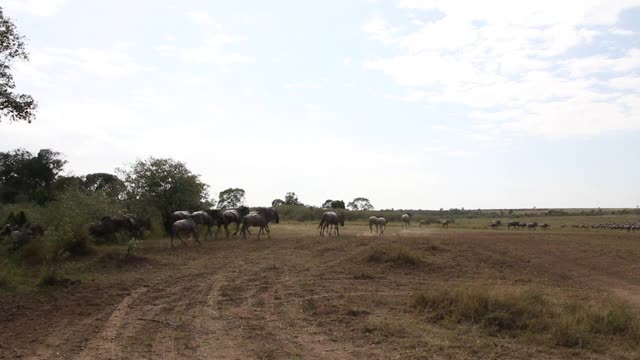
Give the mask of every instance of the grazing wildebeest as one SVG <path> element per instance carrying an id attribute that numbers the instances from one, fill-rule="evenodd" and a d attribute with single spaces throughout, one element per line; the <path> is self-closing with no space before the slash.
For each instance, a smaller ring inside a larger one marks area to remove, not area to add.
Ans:
<path id="1" fill-rule="evenodd" d="M 225 232 L 227 239 L 230 235 L 228 228 L 229 224 L 234 223 L 236 224 L 236 229 L 233 235 L 237 235 L 238 232 L 245 216 L 249 213 L 250 209 L 245 206 L 241 206 L 234 209 L 227 209 L 222 211 L 221 216 L 221 222 L 224 227 Z"/>
<path id="2" fill-rule="evenodd" d="M 445 228 L 443 227 L 446 227 L 447 229 L 450 223 L 454 223 L 454 220 L 452 219 L 445 219 L 447 220 L 442 220 L 440 221 L 441 225 L 441 227 Z"/>
<path id="3" fill-rule="evenodd" d="M 545 223 L 544 223 L 540 225 L 541 229 L 543 230 L 547 230 L 550 226 L 549 224 Z"/>
<path id="4" fill-rule="evenodd" d="M 279 222 L 279 214 L 275 208 L 271 207 L 272 208 L 259 208 L 255 211 L 251 212 L 243 217 L 241 230 L 243 238 L 246 239 L 246 234 L 250 227 L 259 227 L 258 240 L 259 240 L 262 233 L 266 232 L 269 239 L 270 239 L 270 234 L 269 223 L 274 220 L 277 225 Z"/>
<path id="5" fill-rule="evenodd" d="M 419 223 L 419 227 L 425 226 L 428 227 L 431 225 L 431 221 L 429 220 L 420 220 Z"/>
<path id="6" fill-rule="evenodd" d="M 527 223 L 526 225 L 529 230 L 536 230 L 537 226 L 538 226 L 537 222 L 533 222 L 531 223 Z"/>
<path id="7" fill-rule="evenodd" d="M 401 216 L 402 223 L 402 229 L 409 228 L 410 222 L 412 215 L 411 213 L 406 213 Z"/>
<path id="8" fill-rule="evenodd" d="M 370 233 L 373 233 L 373 226 L 377 227 L 376 228 L 376 234 L 378 231 L 378 226 L 377 219 L 379 219 L 375 216 L 371 216 L 370 215 L 369 220 Z"/>
<path id="9" fill-rule="evenodd" d="M 382 235 L 383 234 L 386 227 L 387 221 L 384 217 L 379 217 L 378 219 L 377 217 L 377 222 L 378 236 Z"/>
<path id="10" fill-rule="evenodd" d="M 186 234 L 194 238 L 194 239 L 198 244 L 202 244 L 201 243 L 198 238 L 197 225 L 193 219 L 191 217 L 175 221 L 172 225 L 171 238 L 171 247 L 173 248 L 174 237 L 178 237 L 182 241 L 185 246 L 187 246 L 187 244 L 184 240 L 181 235 Z"/>
<path id="11" fill-rule="evenodd" d="M 329 235 L 331 237 L 331 231 L 333 226 L 335 226 L 337 235 L 340 236 L 339 232 L 338 225 L 344 226 L 345 214 L 338 214 L 334 211 L 324 212 L 318 228 L 320 228 L 320 236 L 324 236 L 324 232 L 328 227 Z"/>

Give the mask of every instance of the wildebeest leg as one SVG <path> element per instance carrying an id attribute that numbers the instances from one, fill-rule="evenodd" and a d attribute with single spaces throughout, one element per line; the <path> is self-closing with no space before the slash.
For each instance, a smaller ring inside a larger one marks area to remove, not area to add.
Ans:
<path id="1" fill-rule="evenodd" d="M 198 236 L 198 234 L 197 229 L 195 230 L 193 230 L 192 234 L 196 242 L 200 245 L 202 245 L 202 244 L 199 239 Z"/>
<path id="2" fill-rule="evenodd" d="M 236 236 L 239 230 L 240 226 L 240 221 L 236 221 L 236 229 L 233 235 L 234 236 Z"/>
<path id="3" fill-rule="evenodd" d="M 339 224 L 334 225 L 336 226 L 336 232 L 337 236 L 340 236 L 339 231 Z"/>
<path id="4" fill-rule="evenodd" d="M 230 235 L 230 232 L 228 228 L 229 223 L 225 222 L 224 227 L 226 238 L 228 239 Z"/>
<path id="5" fill-rule="evenodd" d="M 188 247 L 188 245 L 184 239 L 182 237 L 180 233 L 181 232 L 176 232 L 177 237 L 181 240 L 185 247 Z"/>
<path id="6" fill-rule="evenodd" d="M 207 224 L 206 227 L 207 225 L 207 231 L 205 235 L 205 240 L 207 237 L 207 235 L 209 239 L 212 239 L 211 227 L 212 226 Z"/>
<path id="7" fill-rule="evenodd" d="M 174 246 L 173 244 L 174 238 L 174 232 L 172 229 L 171 234 L 171 241 L 170 245 L 171 243 L 171 248 L 175 247 Z"/>

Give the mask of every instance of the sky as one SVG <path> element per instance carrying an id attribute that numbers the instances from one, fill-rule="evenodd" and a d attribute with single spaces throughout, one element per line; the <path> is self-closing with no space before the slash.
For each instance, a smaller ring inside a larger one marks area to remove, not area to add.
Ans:
<path id="1" fill-rule="evenodd" d="M 45 147 L 64 153 L 69 175 L 108 172 L 148 157 L 169 157 L 184 162 L 208 184 L 213 195 L 229 187 L 244 187 L 249 205 L 265 205 L 293 190 L 303 203 L 319 206 L 327 199 L 369 198 L 375 207 L 396 209 L 634 207 L 640 204 L 640 0 L 486 1 L 381 0 L 267 1 L 187 1 L 1 0 L 0 5 L 27 38 L 31 61 L 14 64 L 17 90 L 33 95 L 40 105 L 33 124 L 0 122 L 0 152 L 22 147 L 35 153 Z"/>

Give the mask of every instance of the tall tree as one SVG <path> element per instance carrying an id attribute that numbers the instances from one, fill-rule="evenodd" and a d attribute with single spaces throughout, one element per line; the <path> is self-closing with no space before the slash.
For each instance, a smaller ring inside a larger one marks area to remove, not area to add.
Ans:
<path id="1" fill-rule="evenodd" d="M 353 201 L 348 203 L 347 207 L 354 211 L 359 210 L 370 210 L 374 209 L 373 205 L 370 203 L 369 199 L 362 197 L 358 197 L 353 200 Z"/>
<path id="2" fill-rule="evenodd" d="M 323 208 L 340 209 L 345 209 L 345 205 L 344 201 L 340 200 L 333 200 L 329 199 L 325 201 L 322 206 Z"/>
<path id="3" fill-rule="evenodd" d="M 271 204 L 273 208 L 274 207 L 278 207 L 281 206 L 285 204 L 284 200 L 280 199 L 274 199 Z"/>
<path id="4" fill-rule="evenodd" d="M 152 157 L 146 160 L 138 160 L 129 168 L 117 170 L 121 174 L 126 187 L 126 197 L 128 201 L 157 209 L 162 217 L 165 228 L 169 233 L 171 223 L 171 213 L 176 210 L 195 209 L 202 207 L 208 200 L 208 186 L 201 181 L 198 175 L 192 173 L 184 163 L 171 159 L 160 159 Z"/>
<path id="5" fill-rule="evenodd" d="M 53 195 L 53 184 L 63 169 L 66 162 L 60 153 L 47 149 L 40 150 L 36 156 L 23 149 L 17 149 L 10 152 L 0 152 L 0 201 L 7 203 L 12 203 L 18 201 L 32 201 L 43 204 L 52 199 Z"/>
<path id="6" fill-rule="evenodd" d="M 245 204 L 245 190 L 240 188 L 229 188 L 219 193 L 218 208 L 222 209 L 227 208 L 234 208 Z"/>
<path id="7" fill-rule="evenodd" d="M 15 84 L 11 70 L 11 66 L 15 60 L 28 60 L 29 58 L 25 44 L 25 38 L 19 34 L 15 25 L 11 19 L 5 16 L 2 7 L 0 7 L 0 122 L 4 119 L 9 119 L 9 121 L 26 121 L 31 122 L 35 115 L 37 104 L 31 96 L 14 92 Z"/>
<path id="8" fill-rule="evenodd" d="M 287 205 L 302 205 L 302 204 L 298 199 L 297 194 L 296 196 L 295 192 L 287 192 L 287 194 L 285 196 L 284 203 Z"/>

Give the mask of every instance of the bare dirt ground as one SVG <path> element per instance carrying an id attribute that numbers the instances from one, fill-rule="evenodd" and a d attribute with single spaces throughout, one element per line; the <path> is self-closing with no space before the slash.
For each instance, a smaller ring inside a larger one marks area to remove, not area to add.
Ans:
<path id="1" fill-rule="evenodd" d="M 409 305 L 414 293 L 435 287 L 461 286 L 533 286 L 555 295 L 588 299 L 615 296 L 627 301 L 636 310 L 640 310 L 640 235 L 616 232 L 510 231 L 413 228 L 405 232 L 390 226 L 383 237 L 370 236 L 368 226 L 347 224 L 341 237 L 319 238 L 313 225 L 273 225 L 271 239 L 222 239 L 206 241 L 203 246 L 169 248 L 167 240 L 146 241 L 137 257 L 124 262 L 114 255 L 101 252 L 79 264 L 81 284 L 22 292 L 0 293 L 0 359 L 372 359 L 531 358 L 635 358 L 634 349 L 570 349 L 505 337 L 489 336 L 474 328 L 441 326 L 424 320 Z M 401 247 L 426 259 L 423 265 L 414 267 L 366 261 L 373 248 Z"/>

